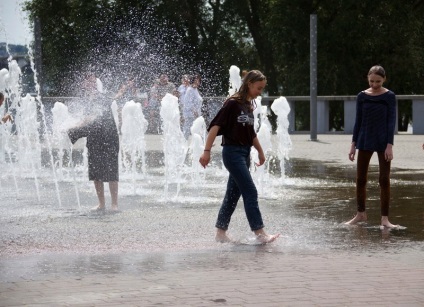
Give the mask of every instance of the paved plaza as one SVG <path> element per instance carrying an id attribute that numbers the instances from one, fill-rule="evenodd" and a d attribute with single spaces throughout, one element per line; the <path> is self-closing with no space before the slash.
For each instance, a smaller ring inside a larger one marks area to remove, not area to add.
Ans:
<path id="1" fill-rule="evenodd" d="M 25 246 L 13 248 L 13 253 L 1 253 L 0 262 L 0 306 L 367 306 L 424 306 L 424 244 L 410 239 L 408 232 L 396 236 L 396 241 L 377 227 L 366 229 L 356 227 L 339 229 L 337 225 L 328 228 L 331 233 L 314 233 L 314 223 L 309 226 L 302 225 L 302 231 L 296 239 L 290 238 L 290 231 L 283 234 L 276 242 L 266 245 L 256 245 L 247 243 L 221 244 L 214 242 L 213 221 L 218 210 L 217 206 L 205 209 L 212 214 L 203 216 L 203 208 L 190 208 L 190 215 L 169 211 L 164 205 L 152 206 L 145 219 L 159 218 L 157 225 L 135 232 L 130 229 L 141 226 L 133 224 L 133 218 L 139 211 L 125 211 L 121 214 L 109 215 L 101 222 L 108 227 L 103 233 L 103 242 L 115 237 L 113 232 L 128 233 L 125 242 L 111 242 L 97 251 L 77 247 L 84 247 L 84 242 L 80 242 L 73 248 L 71 239 L 63 238 L 64 252 L 56 251 L 46 244 L 25 252 Z M 289 158 L 354 168 L 348 157 L 351 136 L 340 134 L 318 135 L 318 141 L 310 141 L 307 134 L 290 135 L 293 145 Z M 395 136 L 393 173 L 413 173 L 424 182 L 424 136 L 400 134 Z M 40 226 L 32 228 L 34 238 L 43 234 L 43 226 L 54 222 L 55 216 L 52 212 L 50 217 L 43 217 Z M 146 135 L 147 147 L 152 150 L 161 150 L 160 136 Z M 77 218 L 62 219 L 70 234 L 81 225 L 74 224 Z M 312 247 L 301 243 L 304 237 L 312 241 L 314 237 L 324 238 Z M 177 234 L 160 230 L 178 224 L 182 233 Z M 15 216 L 19 227 L 31 227 L 22 216 Z M 34 210 L 29 202 L 20 209 L 28 215 Z M 418 220 L 424 232 L 424 210 L 420 209 Z M 325 248 L 332 236 L 341 237 L 329 248 Z M 182 245 L 177 248 L 175 243 L 171 249 L 165 245 L 173 239 Z M 12 231 L 16 225 L 1 225 L 2 231 Z M 62 244 L 58 234 L 49 244 Z M 130 208 L 133 197 L 125 197 L 124 203 Z M 125 243 L 129 246 L 140 246 L 139 250 L 125 250 Z M 355 237 L 356 245 L 350 245 L 349 237 Z M 217 143 L 212 150 L 218 153 L 221 147 Z M 139 240 L 147 242 L 144 252 Z M 197 221 L 194 228 L 190 226 L 190 221 Z M 18 239 L 7 244 L 20 244 Z M 98 220 L 85 217 L 91 223 Z M 3 205 L 9 198 L 2 197 Z M 117 252 L 116 245 L 124 246 Z M 371 164 L 377 164 L 375 156 Z M 265 216 L 269 210 L 263 207 Z M 271 227 L 277 224 L 271 219 Z M 92 228 L 93 233 L 100 229 Z"/>

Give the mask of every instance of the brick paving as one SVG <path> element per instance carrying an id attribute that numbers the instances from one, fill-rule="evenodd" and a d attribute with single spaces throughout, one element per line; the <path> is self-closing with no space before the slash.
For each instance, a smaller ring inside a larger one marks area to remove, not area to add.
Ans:
<path id="1" fill-rule="evenodd" d="M 153 270 L 147 273 L 138 272 L 136 268 L 130 273 L 81 274 L 80 276 L 69 276 L 60 272 L 33 280 L 23 278 L 14 282 L 0 283 L 0 306 L 117 306 L 121 305 L 128 306 L 424 306 L 424 266 L 422 261 L 405 262 L 399 257 L 361 255 L 357 253 L 328 253 L 304 254 L 260 252 L 258 247 L 242 253 L 236 252 L 217 254 L 212 251 L 206 254 L 186 253 L 175 268 Z"/>
<path id="2" fill-rule="evenodd" d="M 264 246 L 219 244 L 213 242 L 203 250 L 177 252 L 141 253 L 110 255 L 104 253 L 91 255 L 79 254 L 72 255 L 49 254 L 42 251 L 35 255 L 21 255 L 0 259 L 0 266 L 10 272 L 17 272 L 13 278 L 0 278 L 0 306 L 424 306 L 424 249 L 421 243 L 416 250 L 398 249 L 387 242 L 388 246 L 377 250 L 367 247 L 366 237 L 361 249 L 327 249 L 299 250 L 292 248 L 285 250 L 276 243 Z M 350 142 L 350 135 L 318 135 L 318 142 L 308 141 L 308 135 L 291 135 L 294 147 L 289 157 L 348 164 L 347 154 Z M 396 135 L 393 168 L 408 169 L 420 172 L 424 169 L 424 152 L 421 147 L 424 137 L 412 135 Z M 149 136 L 148 142 L 157 142 L 157 137 Z M 25 266 L 35 271 L 24 271 Z M 215 146 L 213 150 L 219 150 L 219 146 Z M 196 234 L 187 234 L 187 238 Z M 71 270 L 69 264 L 75 264 Z M 103 268 L 97 269 L 101 263 Z"/>

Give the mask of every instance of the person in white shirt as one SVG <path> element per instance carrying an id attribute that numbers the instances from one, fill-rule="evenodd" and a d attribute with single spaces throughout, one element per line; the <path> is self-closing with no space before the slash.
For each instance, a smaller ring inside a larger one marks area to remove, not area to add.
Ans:
<path id="1" fill-rule="evenodd" d="M 183 133 L 187 140 L 190 134 L 190 129 L 194 121 L 197 117 L 201 116 L 201 109 L 203 100 L 199 92 L 198 88 L 201 82 L 201 76 L 197 74 L 190 78 L 190 84 L 181 100 L 182 104 L 183 126 Z"/>
<path id="2" fill-rule="evenodd" d="M 181 100 L 184 96 L 187 89 L 190 84 L 190 79 L 189 75 L 185 74 L 183 74 L 181 80 L 181 85 L 177 88 L 178 94 L 179 99 Z"/>

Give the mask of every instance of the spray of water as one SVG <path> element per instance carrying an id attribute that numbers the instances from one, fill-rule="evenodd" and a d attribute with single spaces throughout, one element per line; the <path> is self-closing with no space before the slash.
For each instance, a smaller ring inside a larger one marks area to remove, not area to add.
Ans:
<path id="1" fill-rule="evenodd" d="M 52 109 L 52 113 L 53 117 L 51 142 L 52 146 L 56 149 L 57 153 L 57 166 L 58 180 L 66 180 L 66 170 L 70 168 L 75 189 L 76 197 L 78 205 L 79 210 L 81 211 L 81 207 L 78 184 L 76 174 L 73 158 L 72 150 L 73 148 L 71 143 L 67 134 L 68 129 L 76 124 L 77 120 L 73 118 L 70 114 L 67 106 L 60 102 L 56 102 Z M 69 156 L 69 161 L 68 168 L 65 167 L 64 162 L 64 158 L 66 154 Z"/>
<path id="2" fill-rule="evenodd" d="M 203 180 L 205 176 L 205 170 L 201 166 L 198 160 L 202 153 L 203 153 L 206 135 L 206 126 L 204 118 L 201 116 L 194 121 L 192 126 L 190 130 L 191 132 L 190 154 L 191 158 L 191 169 L 190 174 L 192 174 L 192 184 L 199 184 L 199 180 L 202 178 Z M 201 173 L 203 175 L 201 178 Z"/>
<path id="3" fill-rule="evenodd" d="M 126 102 L 122 110 L 122 125 L 121 130 L 122 134 L 121 141 L 121 154 L 125 172 L 130 174 L 133 185 L 133 193 L 135 194 L 137 185 L 136 181 L 138 172 L 137 171 L 137 163 L 141 163 L 142 174 L 146 175 L 146 159 L 145 154 L 146 148 L 145 135 L 147 128 L 147 121 L 144 116 L 141 105 L 132 100 L 127 102 Z"/>
<path id="4" fill-rule="evenodd" d="M 275 100 L 271 106 L 272 111 L 277 115 L 277 127 L 276 131 L 277 139 L 277 148 L 276 150 L 278 159 L 280 160 L 281 176 L 284 180 L 285 174 L 285 160 L 289 160 L 289 152 L 292 148 L 292 143 L 288 132 L 289 126 L 288 115 L 290 111 L 290 107 L 288 102 L 285 97 L 280 97 Z"/>
<path id="5" fill-rule="evenodd" d="M 182 172 L 188 149 L 187 142 L 181 130 L 180 123 L 180 115 L 177 97 L 167 93 L 161 102 L 160 115 L 162 120 L 163 138 L 164 161 L 165 169 L 165 195 L 168 196 L 169 185 L 172 183 L 177 183 L 177 191 L 176 196 L 178 196 L 181 186 Z"/>
<path id="6" fill-rule="evenodd" d="M 230 85 L 229 89 L 229 93 L 230 97 L 232 95 L 241 87 L 242 81 L 240 74 L 240 70 L 237 66 L 233 65 L 232 65 L 229 70 L 229 74 L 230 76 L 229 81 Z"/>
<path id="7" fill-rule="evenodd" d="M 37 120 L 37 106 L 34 98 L 28 94 L 23 98 L 21 98 L 21 90 L 20 83 L 21 69 L 15 60 L 9 60 L 9 70 L 4 69 L 1 74 L 2 78 L 0 91 L 5 92 L 5 97 L 9 100 L 8 111 L 12 116 L 15 126 L 11 126 L 9 130 L 7 125 L 3 130 L 4 140 L 9 158 L 11 168 L 17 167 L 20 174 L 26 174 L 27 169 L 31 170 L 31 173 L 34 180 L 38 201 L 40 201 L 39 185 L 37 171 L 41 166 L 40 153 L 41 155 L 41 147 L 38 136 L 39 124 Z M 14 137 L 16 139 L 14 143 L 17 144 L 16 156 L 17 166 L 13 162 L 9 144 Z M 15 169 L 12 173 L 16 174 Z M 17 195 L 19 194 L 17 189 Z"/>

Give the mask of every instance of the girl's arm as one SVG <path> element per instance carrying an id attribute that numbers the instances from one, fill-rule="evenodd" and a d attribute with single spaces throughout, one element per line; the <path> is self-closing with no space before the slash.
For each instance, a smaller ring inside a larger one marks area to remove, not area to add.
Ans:
<path id="1" fill-rule="evenodd" d="M 199 160 L 200 164 L 205 168 L 210 161 L 210 155 L 212 146 L 220 128 L 220 126 L 216 126 L 211 127 L 208 134 L 205 145 L 204 151 Z"/>
<path id="2" fill-rule="evenodd" d="M 256 136 L 253 140 L 253 145 L 254 147 L 258 152 L 259 163 L 256 163 L 257 166 L 260 166 L 264 164 L 265 160 L 265 156 L 263 150 L 257 137 Z"/>

